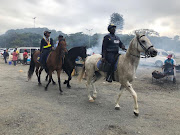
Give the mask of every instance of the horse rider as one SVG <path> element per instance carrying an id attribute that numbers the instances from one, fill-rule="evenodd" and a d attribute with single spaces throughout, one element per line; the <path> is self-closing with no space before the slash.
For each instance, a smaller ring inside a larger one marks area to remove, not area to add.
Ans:
<path id="1" fill-rule="evenodd" d="M 41 61 L 41 62 L 43 66 L 43 68 L 47 69 L 46 68 L 46 63 L 47 57 L 51 50 L 53 49 L 54 51 L 53 39 L 51 38 L 50 37 L 51 32 L 49 31 L 44 31 L 44 36 L 41 41 L 40 51 L 41 53 L 41 58 L 42 56 Z"/>
<path id="2" fill-rule="evenodd" d="M 107 61 L 110 65 L 111 63 L 111 67 L 110 69 L 107 73 L 106 81 L 111 82 L 112 82 L 113 79 L 114 81 L 114 65 L 116 61 L 116 56 L 117 56 L 119 51 L 119 47 L 123 49 L 121 50 L 126 50 L 125 47 L 118 36 L 115 35 L 116 27 L 114 24 L 110 24 L 107 29 L 108 29 L 109 33 L 108 35 L 104 36 L 102 47 L 102 61 Z"/>

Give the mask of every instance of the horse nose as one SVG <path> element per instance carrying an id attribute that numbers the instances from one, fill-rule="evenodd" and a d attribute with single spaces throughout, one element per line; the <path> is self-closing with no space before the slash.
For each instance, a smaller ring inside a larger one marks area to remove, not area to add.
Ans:
<path id="1" fill-rule="evenodd" d="M 157 54 L 157 51 L 155 50 L 154 49 L 153 53 L 156 57 Z"/>
<path id="2" fill-rule="evenodd" d="M 154 57 L 157 55 L 157 51 L 156 50 L 152 50 L 154 51 L 151 51 L 151 56 Z"/>

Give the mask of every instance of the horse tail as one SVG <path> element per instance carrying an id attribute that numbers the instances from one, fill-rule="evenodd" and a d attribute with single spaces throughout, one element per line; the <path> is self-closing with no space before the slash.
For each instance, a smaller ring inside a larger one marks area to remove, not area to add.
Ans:
<path id="1" fill-rule="evenodd" d="M 81 82 L 85 72 L 85 64 L 84 64 L 82 69 L 79 75 L 78 76 L 78 81 Z"/>
<path id="2" fill-rule="evenodd" d="M 30 65 L 28 72 L 28 80 L 30 80 L 34 72 L 35 68 L 35 63 L 33 59 L 34 52 L 31 56 L 31 60 Z"/>

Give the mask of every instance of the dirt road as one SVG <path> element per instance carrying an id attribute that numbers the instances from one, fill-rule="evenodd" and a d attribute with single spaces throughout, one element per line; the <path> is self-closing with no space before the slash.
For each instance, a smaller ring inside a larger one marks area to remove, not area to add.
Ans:
<path id="1" fill-rule="evenodd" d="M 4 64 L 0 58 L 0 135 L 139 135 L 180 135 L 180 77 L 177 78 L 177 84 L 167 83 L 151 83 L 151 73 L 155 68 L 139 67 L 136 75 L 137 77 L 133 83 L 133 87 L 137 93 L 140 113 L 140 117 L 135 117 L 133 114 L 133 107 L 134 103 L 132 97 L 128 91 L 124 92 L 120 100 L 121 110 L 118 111 L 114 109 L 115 103 L 119 89 L 119 83 L 114 83 L 111 85 L 102 81 L 97 82 L 98 97 L 94 103 L 89 103 L 88 100 L 84 83 L 86 82 L 78 83 L 75 76 L 73 77 L 71 89 L 67 89 L 65 85 L 62 84 L 62 88 L 64 92 L 64 95 L 60 95 L 58 89 L 58 85 L 50 85 L 48 91 L 44 91 L 44 87 L 46 83 L 44 80 L 45 76 L 45 73 L 42 74 L 42 86 L 38 86 L 37 79 L 34 73 L 31 81 L 27 82 L 27 73 L 29 66 L 18 65 L 16 67 Z M 61 78 L 62 82 L 67 76 L 62 72 Z M 57 82 L 56 74 L 52 75 Z"/>

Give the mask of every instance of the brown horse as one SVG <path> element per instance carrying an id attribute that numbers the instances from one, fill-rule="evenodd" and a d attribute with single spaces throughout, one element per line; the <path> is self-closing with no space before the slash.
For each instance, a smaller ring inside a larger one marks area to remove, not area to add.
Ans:
<path id="1" fill-rule="evenodd" d="M 52 79 L 53 84 L 55 84 L 54 80 L 52 78 L 52 73 L 55 69 L 57 72 L 58 80 L 60 93 L 62 94 L 63 91 L 61 89 L 60 77 L 60 73 L 62 69 L 62 58 L 64 55 L 65 50 L 66 52 L 66 43 L 65 39 L 61 39 L 59 42 L 59 43 L 56 49 L 49 54 L 46 64 L 47 64 L 47 69 L 49 70 L 46 70 L 47 74 L 49 75 L 49 79 L 48 83 L 45 88 L 46 91 L 48 87 L 48 86 Z M 38 79 L 39 85 L 41 85 L 40 76 L 43 69 L 41 65 L 38 61 L 37 59 L 40 53 L 40 51 L 35 51 L 31 58 L 30 69 L 29 67 L 28 75 L 28 79 L 31 79 L 32 76 L 35 68 L 36 66 L 36 74 Z"/>

